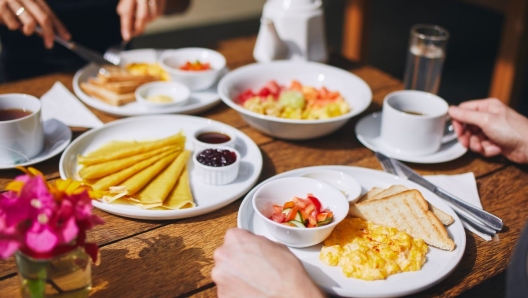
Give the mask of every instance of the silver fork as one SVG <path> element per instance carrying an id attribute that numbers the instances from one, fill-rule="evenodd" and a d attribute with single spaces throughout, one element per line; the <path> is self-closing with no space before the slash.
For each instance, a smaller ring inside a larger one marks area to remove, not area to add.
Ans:
<path id="1" fill-rule="evenodd" d="M 120 44 L 116 45 L 113 46 L 107 49 L 103 55 L 104 58 L 109 61 L 115 65 L 119 65 L 121 60 L 121 53 L 125 50 L 127 43 L 128 45 L 128 41 L 123 40 Z"/>

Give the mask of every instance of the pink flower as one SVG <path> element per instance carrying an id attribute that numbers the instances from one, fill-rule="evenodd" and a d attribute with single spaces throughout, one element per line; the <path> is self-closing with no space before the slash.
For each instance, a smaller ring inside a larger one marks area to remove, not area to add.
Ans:
<path id="1" fill-rule="evenodd" d="M 92 214 L 91 198 L 86 188 L 81 188 L 77 191 L 68 192 L 64 189 L 55 188 L 52 184 L 47 184 L 42 175 L 34 175 L 28 174 L 17 177 L 12 185 L 8 185 L 9 191 L 0 195 L 0 257 L 7 258 L 15 252 L 20 249 L 27 253 L 39 256 L 47 256 L 62 252 L 69 247 L 84 246 L 93 251 L 95 245 L 84 242 L 86 230 L 103 223 L 100 218 Z M 69 181 L 61 181 L 68 185 Z"/>

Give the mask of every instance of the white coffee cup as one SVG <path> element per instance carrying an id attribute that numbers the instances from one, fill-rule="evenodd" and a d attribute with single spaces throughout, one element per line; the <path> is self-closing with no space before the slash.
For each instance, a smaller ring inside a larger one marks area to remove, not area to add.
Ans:
<path id="1" fill-rule="evenodd" d="M 0 164 L 13 164 L 26 162 L 30 159 L 36 156 L 43 150 L 44 144 L 44 136 L 42 119 L 41 114 L 41 103 L 39 99 L 33 96 L 25 94 L 12 93 L 10 94 L 4 94 L 0 95 L 0 114 L 6 115 L 6 113 L 13 115 L 13 113 L 21 113 L 27 110 L 28 114 L 12 120 L 4 120 L 0 119 Z"/>
<path id="2" fill-rule="evenodd" d="M 447 102 L 438 96 L 427 92 L 411 90 L 404 90 L 390 93 L 384 98 L 381 125 L 381 139 L 385 145 L 396 153 L 403 155 L 417 156 L 431 154 L 439 150 L 442 144 L 450 140 L 454 139 L 454 132 L 448 135 L 444 135 L 447 116 L 449 106 Z"/>

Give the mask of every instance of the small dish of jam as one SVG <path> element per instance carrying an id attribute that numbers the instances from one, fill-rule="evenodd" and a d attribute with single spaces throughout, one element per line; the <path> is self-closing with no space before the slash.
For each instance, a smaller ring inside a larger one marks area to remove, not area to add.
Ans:
<path id="1" fill-rule="evenodd" d="M 194 151 L 202 151 L 209 148 L 222 148 L 226 147 L 235 148 L 236 136 L 234 130 L 230 127 L 226 125 L 214 123 L 210 123 L 195 132 L 193 136 L 194 138 L 193 143 Z"/>
<path id="2" fill-rule="evenodd" d="M 203 150 L 195 151 L 193 156 L 194 168 L 197 175 L 205 184 L 222 185 L 228 184 L 234 181 L 238 175 L 240 163 L 240 153 L 232 147 L 214 147 L 212 148 L 207 148 Z"/>

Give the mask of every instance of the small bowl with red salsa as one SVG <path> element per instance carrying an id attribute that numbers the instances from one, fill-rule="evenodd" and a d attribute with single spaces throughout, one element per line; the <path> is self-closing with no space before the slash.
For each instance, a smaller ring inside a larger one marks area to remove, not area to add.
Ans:
<path id="1" fill-rule="evenodd" d="M 182 83 L 194 91 L 207 89 L 213 86 L 219 78 L 220 74 L 226 66 L 226 59 L 221 53 L 207 48 L 181 48 L 177 49 L 164 51 L 161 55 L 158 62 L 163 69 L 168 73 L 172 81 Z"/>
<path id="2" fill-rule="evenodd" d="M 330 234 L 338 223 L 342 221 L 348 213 L 349 207 L 348 201 L 344 194 L 334 187 L 324 182 L 315 179 L 303 177 L 287 177 L 266 181 L 254 194 L 252 203 L 257 216 L 261 218 L 270 234 L 278 241 L 290 247 L 306 247 L 315 245 L 325 240 Z"/>
<path id="3" fill-rule="evenodd" d="M 204 183 L 214 185 L 223 185 L 231 183 L 237 178 L 239 170 L 241 157 L 239 152 L 235 149 L 230 147 L 215 147 L 194 151 L 193 158 L 194 169 L 197 175 Z"/>

